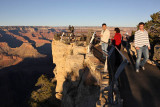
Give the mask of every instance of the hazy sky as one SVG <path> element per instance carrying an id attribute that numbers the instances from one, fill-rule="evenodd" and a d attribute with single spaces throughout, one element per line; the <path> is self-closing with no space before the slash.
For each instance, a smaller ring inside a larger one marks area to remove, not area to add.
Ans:
<path id="1" fill-rule="evenodd" d="M 0 26 L 7 25 L 5 26 L 12 25 L 22 25 L 29 26 L 33 25 L 40 26 L 66 26 L 70 25 L 79 26 L 99 26 L 103 23 L 105 22 L 108 26 L 122 26 L 126 27 L 131 26 L 136 26 L 139 22 L 144 21 L 144 22 L 150 20 L 150 15 L 153 13 L 160 11 L 160 0 L 0 0 Z"/>

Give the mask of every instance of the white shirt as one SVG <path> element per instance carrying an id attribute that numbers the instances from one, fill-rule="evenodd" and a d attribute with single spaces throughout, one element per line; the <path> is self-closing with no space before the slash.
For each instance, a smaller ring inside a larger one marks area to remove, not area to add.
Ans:
<path id="1" fill-rule="evenodd" d="M 108 41 L 110 37 L 110 32 L 107 28 L 106 30 L 102 30 L 101 33 L 102 36 L 101 39 L 102 42 L 108 43 Z"/>
<path id="2" fill-rule="evenodd" d="M 149 47 L 150 47 L 149 39 L 148 34 L 148 32 L 146 30 L 142 31 L 139 30 L 135 32 L 135 47 L 143 47 L 145 45 Z"/>

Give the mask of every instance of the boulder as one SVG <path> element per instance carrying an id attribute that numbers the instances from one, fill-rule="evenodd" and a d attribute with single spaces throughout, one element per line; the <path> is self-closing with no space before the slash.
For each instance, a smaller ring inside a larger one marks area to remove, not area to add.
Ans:
<path id="1" fill-rule="evenodd" d="M 160 45 L 156 45 L 154 48 L 154 53 L 153 60 L 160 60 Z"/>

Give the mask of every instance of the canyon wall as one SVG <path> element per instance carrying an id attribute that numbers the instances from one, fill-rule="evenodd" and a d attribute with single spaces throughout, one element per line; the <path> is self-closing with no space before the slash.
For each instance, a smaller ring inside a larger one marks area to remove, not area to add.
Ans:
<path id="1" fill-rule="evenodd" d="M 54 40 L 53 38 L 52 45 L 52 50 L 53 62 L 56 66 L 53 72 L 55 76 L 56 77 L 52 80 L 57 82 L 56 87 L 55 92 L 56 90 L 56 98 L 61 100 L 62 107 L 95 107 L 96 103 L 99 98 L 99 94 L 101 77 L 100 72 L 104 72 L 104 64 L 103 64 L 92 54 L 88 54 L 87 51 L 87 46 L 77 46 L 76 43 L 66 44 L 60 41 Z"/>

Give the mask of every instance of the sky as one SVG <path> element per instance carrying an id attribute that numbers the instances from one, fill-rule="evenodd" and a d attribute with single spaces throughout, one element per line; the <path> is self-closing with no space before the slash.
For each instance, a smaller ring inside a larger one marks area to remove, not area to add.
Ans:
<path id="1" fill-rule="evenodd" d="M 106 23 L 109 26 L 130 27 L 134 27 L 140 22 L 145 22 L 151 19 L 150 15 L 159 11 L 160 11 L 160 0 L 0 0 L 0 26 L 66 26 L 70 25 L 77 26 L 101 26 L 102 23 Z"/>

